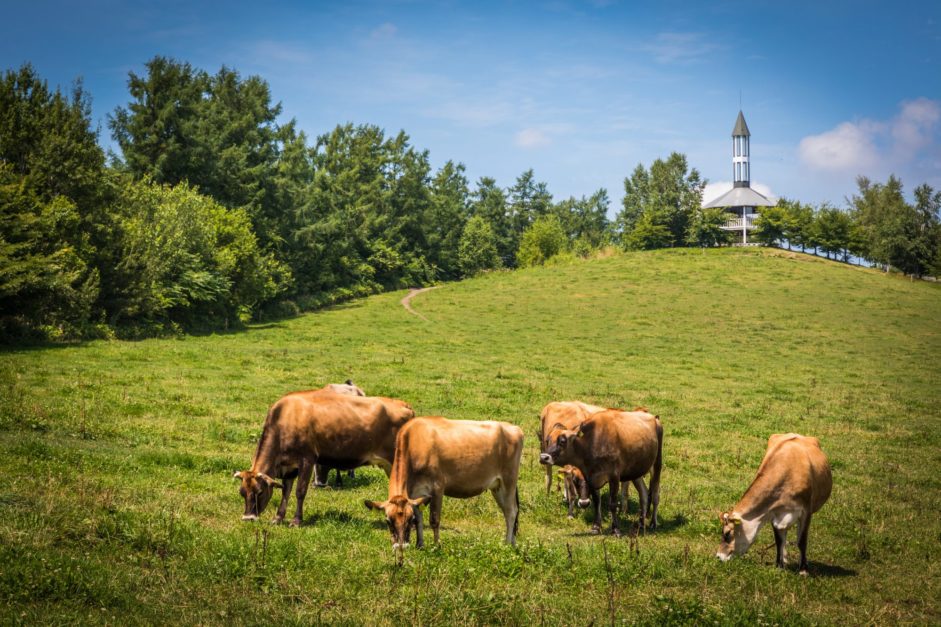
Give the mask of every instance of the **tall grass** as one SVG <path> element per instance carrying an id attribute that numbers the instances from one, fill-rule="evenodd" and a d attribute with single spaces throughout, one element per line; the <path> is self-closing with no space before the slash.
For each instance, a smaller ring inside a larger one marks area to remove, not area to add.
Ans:
<path id="1" fill-rule="evenodd" d="M 798 254 L 742 249 L 639 253 L 508 273 L 496 273 L 422 294 L 411 303 L 427 320 L 412 316 L 399 305 L 402 293 L 377 296 L 311 315 L 232 334 L 5 351 L 0 359 L 0 622 L 373 623 L 648 624 L 941 622 L 941 479 L 941 289 Z M 248 467 L 267 406 L 284 393 L 350 377 L 369 393 L 406 398 L 420 414 L 510 421 L 525 430 L 518 549 L 502 545 L 502 517 L 491 497 L 444 501 L 440 546 L 410 551 L 403 567 L 395 567 L 384 522 L 361 501 L 385 498 L 387 482 L 381 470 L 365 468 L 342 488 L 311 491 L 301 529 L 240 523 L 241 505 L 231 471 Z M 545 496 L 534 436 L 539 409 L 550 400 L 575 398 L 610 406 L 646 405 L 665 422 L 662 529 L 640 537 L 589 536 L 588 514 L 569 522 L 559 495 Z M 773 537 L 766 529 L 747 556 L 723 565 L 713 557 L 719 539 L 717 512 L 734 504 L 754 475 L 769 433 L 795 431 L 819 437 L 834 469 L 834 494 L 812 523 L 809 547 L 810 579 L 774 569 Z"/>

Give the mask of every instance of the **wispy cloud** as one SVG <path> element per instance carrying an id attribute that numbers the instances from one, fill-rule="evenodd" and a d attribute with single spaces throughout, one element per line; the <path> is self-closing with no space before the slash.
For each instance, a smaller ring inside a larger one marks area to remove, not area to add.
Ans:
<path id="1" fill-rule="evenodd" d="M 901 102 L 899 114 L 887 121 L 867 119 L 851 122 L 844 122 L 832 129 L 821 134 L 804 137 L 799 144 L 798 152 L 803 163 L 816 169 L 840 172 L 866 173 L 874 169 L 897 168 L 917 160 L 927 151 L 938 151 L 940 141 L 938 129 L 941 118 L 941 102 L 923 98 Z"/>
<path id="2" fill-rule="evenodd" d="M 653 41 L 644 45 L 643 49 L 653 55 L 654 60 L 663 64 L 683 64 L 701 61 L 707 56 L 720 49 L 721 45 L 712 40 L 712 38 L 703 33 L 691 32 L 660 32 Z"/>
<path id="3" fill-rule="evenodd" d="M 551 139 L 544 131 L 537 128 L 526 128 L 517 133 L 514 138 L 514 142 L 518 147 L 526 149 L 536 149 L 545 147 L 551 144 Z"/>
<path id="4" fill-rule="evenodd" d="M 369 34 L 369 40 L 372 42 L 383 42 L 394 38 L 398 31 L 396 25 L 389 22 L 385 22 L 371 31 Z"/>

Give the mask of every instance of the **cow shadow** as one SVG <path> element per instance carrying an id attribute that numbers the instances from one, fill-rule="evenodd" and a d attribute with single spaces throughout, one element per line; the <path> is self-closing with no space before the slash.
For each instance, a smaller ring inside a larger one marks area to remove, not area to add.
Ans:
<path id="1" fill-rule="evenodd" d="M 373 522 L 357 516 L 352 515 L 349 511 L 334 509 L 330 509 L 325 511 L 316 513 L 305 517 L 302 522 L 302 526 L 314 526 L 320 523 L 337 523 L 346 526 L 365 530 L 374 527 Z M 386 527 L 383 521 L 381 526 Z"/>
<path id="2" fill-rule="evenodd" d="M 827 564 L 819 562 L 809 561 L 808 564 L 810 577 L 817 577 L 838 578 L 847 577 L 854 577 L 858 575 L 857 571 L 851 569 L 847 569 L 835 564 Z"/>
<path id="3" fill-rule="evenodd" d="M 351 478 L 346 475 L 346 471 L 342 471 L 342 482 L 339 488 L 336 484 L 336 471 L 332 468 L 329 473 L 329 479 L 327 485 L 318 485 L 312 481 L 310 487 L 319 490 L 346 490 L 369 486 L 378 482 L 387 480 L 383 472 L 364 472 L 364 468 L 357 468 L 355 472 L 355 477 Z"/>

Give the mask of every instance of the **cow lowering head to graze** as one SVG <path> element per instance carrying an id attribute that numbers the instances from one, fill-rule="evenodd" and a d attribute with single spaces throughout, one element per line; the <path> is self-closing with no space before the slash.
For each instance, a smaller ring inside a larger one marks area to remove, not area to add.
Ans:
<path id="1" fill-rule="evenodd" d="M 545 453 L 550 428 L 559 425 L 567 429 L 572 429 L 583 422 L 591 415 L 606 409 L 602 407 L 578 401 L 558 401 L 547 404 L 540 413 L 540 453 Z M 648 504 L 648 491 L 642 477 L 631 481 L 622 483 L 624 509 L 626 510 L 629 498 L 629 488 L 632 483 L 637 490 L 639 498 L 639 504 L 642 515 L 646 517 Z M 545 466 L 546 476 L 546 492 L 550 495 L 553 479 L 553 464 L 547 461 L 548 457 L 540 454 L 540 462 Z M 589 502 L 586 495 L 578 505 L 586 508 Z"/>
<path id="2" fill-rule="evenodd" d="M 363 397 L 319 391 L 292 393 L 280 398 L 269 410 L 250 469 L 235 474 L 241 480 L 240 493 L 245 500 L 244 520 L 257 520 L 267 505 L 274 487 L 282 488 L 282 499 L 273 522 L 281 522 L 284 518 L 293 481 L 297 477 L 296 510 L 291 525 L 298 525 L 302 522 L 303 506 L 314 465 L 319 464 L 345 470 L 371 463 L 381 466 L 388 473 L 391 469 L 398 430 L 415 415 L 410 406 L 402 400 L 378 397 Z"/>
<path id="3" fill-rule="evenodd" d="M 587 506 L 589 497 L 588 487 L 583 474 L 577 467 L 570 465 L 565 465 L 558 472 L 561 480 L 560 486 L 563 491 L 564 500 L 568 508 L 568 518 L 574 518 L 574 511 L 575 503 L 581 499 L 584 504 L 583 506 Z"/>
<path id="4" fill-rule="evenodd" d="M 506 525 L 506 542 L 514 544 L 517 531 L 519 505 L 517 484 L 523 445 L 523 433 L 519 427 L 504 422 L 451 420 L 440 417 L 420 417 L 412 420 L 400 430 L 396 444 L 396 452 L 389 483 L 388 498 L 385 502 L 365 501 L 366 508 L 382 511 L 389 526 L 397 561 L 401 563 L 411 528 L 415 526 L 417 547 L 423 546 L 423 521 L 420 506 L 426 503 L 430 504 L 430 522 L 436 544 L 439 539 L 440 515 L 444 496 L 469 499 L 489 489 L 503 512 Z"/>
<path id="5" fill-rule="evenodd" d="M 811 516 L 819 510 L 829 497 L 832 489 L 832 476 L 828 462 L 816 438 L 790 433 L 772 435 L 769 439 L 765 455 L 759 467 L 757 475 L 744 495 L 732 510 L 721 514 L 722 540 L 716 556 L 725 562 L 735 555 L 743 555 L 754 541 L 761 526 L 771 520 L 777 550 L 776 565 L 782 569 L 787 565 L 786 540 L 788 528 L 798 525 L 798 544 L 800 552 L 799 573 L 807 575 L 806 550 Z"/>
<path id="6" fill-rule="evenodd" d="M 609 507 L 612 517 L 612 534 L 620 535 L 618 512 L 618 488 L 623 481 L 634 481 L 651 472 L 650 489 L 650 528 L 656 528 L 662 458 L 663 429 L 658 417 L 644 411 L 627 412 L 614 409 L 609 409 L 594 414 L 573 429 L 559 423 L 550 427 L 540 462 L 551 464 L 570 464 L 580 469 L 584 475 L 595 512 L 593 531 L 600 532 L 602 518 L 599 491 L 605 485 L 609 485 Z M 643 529 L 645 522 L 645 511 L 641 509 L 640 523 Z M 586 504 L 583 496 L 578 504 Z"/>
<path id="7" fill-rule="evenodd" d="M 331 392 L 341 394 L 346 394 L 356 396 L 366 396 L 365 392 L 357 386 L 348 378 L 345 383 L 339 384 L 331 383 L 316 391 Z"/>

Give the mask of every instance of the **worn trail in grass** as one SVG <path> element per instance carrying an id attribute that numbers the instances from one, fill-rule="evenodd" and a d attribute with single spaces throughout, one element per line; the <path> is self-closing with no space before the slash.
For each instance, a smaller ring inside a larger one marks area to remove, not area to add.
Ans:
<path id="1" fill-rule="evenodd" d="M 941 479 L 941 288 L 800 255 L 764 249 L 641 253 L 482 277 L 421 294 L 412 304 L 427 321 L 402 309 L 402 291 L 234 334 L 134 342 L 102 342 L 0 353 L 0 622 L 343 622 L 488 623 L 691 622 L 941 622 Z M 386 479 L 378 469 L 364 469 L 345 488 L 311 491 L 300 530 L 244 524 L 232 471 L 248 466 L 267 406 L 285 392 L 351 378 L 369 393 L 406 398 L 420 414 L 514 422 L 528 434 L 522 469 L 519 549 L 502 546 L 502 517 L 489 495 L 468 501 L 445 499 L 441 546 L 409 553 L 404 568 L 394 569 L 385 524 L 361 502 L 386 496 Z M 539 408 L 549 400 L 573 398 L 611 406 L 645 405 L 664 419 L 665 441 L 660 531 L 635 540 L 588 536 L 587 518 L 567 521 L 558 495 L 545 496 L 534 435 Z M 770 432 L 794 431 L 819 436 L 834 468 L 834 496 L 814 520 L 810 538 L 811 578 L 775 571 L 772 532 L 764 530 L 748 556 L 724 565 L 715 560 L 719 510 L 732 505 L 753 477 Z"/>

